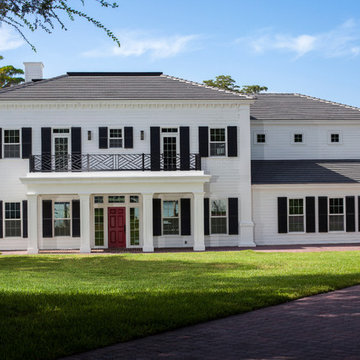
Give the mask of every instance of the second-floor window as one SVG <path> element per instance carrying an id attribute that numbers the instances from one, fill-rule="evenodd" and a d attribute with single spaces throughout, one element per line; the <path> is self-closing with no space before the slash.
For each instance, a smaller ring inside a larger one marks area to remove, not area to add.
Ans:
<path id="1" fill-rule="evenodd" d="M 116 129 L 109 129 L 109 147 L 112 148 L 122 148 L 123 146 L 123 130 L 120 128 Z"/>
<path id="2" fill-rule="evenodd" d="M 210 130 L 210 156 L 225 156 L 226 154 L 226 135 L 225 128 L 213 128 L 211 129 Z"/>
<path id="3" fill-rule="evenodd" d="M 4 158 L 19 158 L 20 156 L 20 130 L 4 130 Z"/>

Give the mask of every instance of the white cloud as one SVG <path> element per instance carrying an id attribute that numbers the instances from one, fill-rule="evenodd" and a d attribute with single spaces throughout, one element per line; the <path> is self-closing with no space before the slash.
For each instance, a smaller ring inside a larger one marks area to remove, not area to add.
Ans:
<path id="1" fill-rule="evenodd" d="M 295 54 L 296 58 L 303 56 L 310 53 L 316 53 L 321 56 L 329 58 L 331 57 L 356 56 L 360 55 L 360 25 L 351 19 L 341 25 L 330 31 L 316 34 L 307 34 L 293 35 L 281 33 L 276 33 L 271 29 L 263 29 L 256 34 L 250 36 L 237 39 L 236 42 L 247 46 L 257 53 L 263 53 L 271 51 L 281 51 Z"/>
<path id="2" fill-rule="evenodd" d="M 11 50 L 19 47 L 23 45 L 24 43 L 23 39 L 12 29 L 10 27 L 4 26 L 0 26 L 0 51 L 2 51 Z"/>
<path id="3" fill-rule="evenodd" d="M 90 50 L 82 54 L 86 57 L 103 57 L 120 56 L 125 57 L 134 56 L 149 55 L 151 58 L 156 59 L 172 57 L 178 54 L 189 50 L 191 43 L 200 37 L 197 35 L 185 35 L 163 36 L 152 36 L 142 31 L 120 31 L 117 35 L 121 43 L 121 47 L 114 46 L 107 48 Z"/>

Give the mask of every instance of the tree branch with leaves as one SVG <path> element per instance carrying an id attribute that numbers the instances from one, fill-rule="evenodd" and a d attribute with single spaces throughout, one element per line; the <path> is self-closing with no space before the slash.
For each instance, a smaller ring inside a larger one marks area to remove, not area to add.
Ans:
<path id="1" fill-rule="evenodd" d="M 24 72 L 22 69 L 18 69 L 11 65 L 7 65 L 7 66 L 0 67 L 0 88 L 5 88 L 22 83 L 25 80 L 21 77 L 16 76 L 24 74 Z M 4 60 L 2 56 L 0 56 L 0 60 Z"/>
<path id="2" fill-rule="evenodd" d="M 120 47 L 120 41 L 113 33 L 98 20 L 91 17 L 84 12 L 69 5 L 74 0 L 0 0 L 0 23 L 8 24 L 14 28 L 32 48 L 35 52 L 37 50 L 24 34 L 24 28 L 33 31 L 40 29 L 48 33 L 52 33 L 56 26 L 60 26 L 62 30 L 67 30 L 62 18 L 65 14 L 69 20 L 74 21 L 75 17 L 79 17 L 85 19 L 97 27 L 101 29 Z M 111 3 L 105 0 L 92 0 L 97 2 L 102 7 L 114 9 L 118 7 L 118 3 Z M 85 6 L 85 0 L 78 0 L 81 5 Z"/>

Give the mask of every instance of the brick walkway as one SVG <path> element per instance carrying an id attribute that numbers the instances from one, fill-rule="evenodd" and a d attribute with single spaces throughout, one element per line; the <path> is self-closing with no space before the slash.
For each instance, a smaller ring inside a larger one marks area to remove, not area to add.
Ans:
<path id="1" fill-rule="evenodd" d="M 290 360 L 307 359 L 325 360 L 342 359 L 351 360 L 360 359 L 360 285 L 329 293 L 301 299 L 288 303 L 185 328 L 145 338 L 100 349 L 66 358 L 70 360 L 164 359 L 239 359 L 258 360 L 262 359 L 281 360 Z"/>

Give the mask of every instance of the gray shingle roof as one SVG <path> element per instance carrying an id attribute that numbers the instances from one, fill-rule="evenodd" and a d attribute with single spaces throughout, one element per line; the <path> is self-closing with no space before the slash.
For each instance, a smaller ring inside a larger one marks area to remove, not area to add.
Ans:
<path id="1" fill-rule="evenodd" d="M 250 111 L 252 120 L 360 120 L 360 109 L 342 104 L 328 101 L 300 94 L 270 93 L 266 94 L 260 94 L 256 95 L 256 101 L 251 107 Z"/>
<path id="2" fill-rule="evenodd" d="M 360 183 L 360 160 L 252 160 L 252 184 L 293 184 L 322 183 Z"/>
<path id="3" fill-rule="evenodd" d="M 41 81 L 31 82 L 16 86 L 0 91 L 0 100 L 60 100 L 64 99 L 69 100 L 101 99 L 108 100 L 128 100 L 132 99 L 137 100 L 241 100 L 253 98 L 231 92 L 209 87 L 204 85 L 176 78 L 160 73 L 68 73 L 61 76 Z"/>

